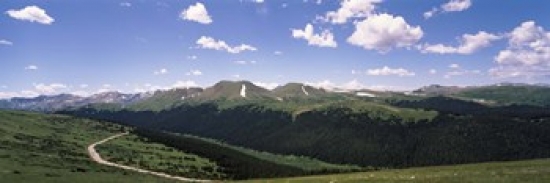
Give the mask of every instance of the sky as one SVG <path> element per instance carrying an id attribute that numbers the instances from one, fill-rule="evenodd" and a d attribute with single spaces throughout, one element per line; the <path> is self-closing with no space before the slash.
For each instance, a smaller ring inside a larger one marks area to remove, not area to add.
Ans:
<path id="1" fill-rule="evenodd" d="M 409 90 L 432 84 L 467 86 L 472 85 L 486 85 L 505 82 L 532 83 L 550 83 L 550 1 L 532 0 L 350 0 L 123 0 L 68 1 L 63 0 L 1 0 L 0 8 L 0 98 L 27 97 L 65 93 L 85 95 L 108 91 L 132 93 L 191 86 L 208 87 L 221 80 L 247 80 L 269 89 L 290 82 L 300 82 L 319 87 L 351 89 L 366 88 L 380 90 Z"/>

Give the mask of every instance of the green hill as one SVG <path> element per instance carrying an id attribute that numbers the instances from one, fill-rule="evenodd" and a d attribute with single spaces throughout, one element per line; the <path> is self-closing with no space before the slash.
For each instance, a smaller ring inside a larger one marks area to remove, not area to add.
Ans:
<path id="1" fill-rule="evenodd" d="M 136 103 L 130 106 L 129 108 L 135 110 L 150 110 L 157 111 L 170 108 L 182 103 L 187 100 L 191 100 L 196 97 L 199 97 L 203 89 L 201 88 L 175 88 L 177 89 L 165 90 L 161 90 L 157 91 L 150 97 Z"/>
<path id="2" fill-rule="evenodd" d="M 244 99 L 248 100 L 253 99 L 275 99 L 269 90 L 255 85 L 253 83 L 246 81 L 220 81 L 213 86 L 205 89 L 196 99 L 203 100 L 233 100 Z"/>
<path id="3" fill-rule="evenodd" d="M 167 182 L 167 180 L 151 176 L 101 165 L 91 161 L 86 151 L 86 147 L 94 142 L 120 132 L 125 128 L 118 125 L 57 115 L 47 115 L 23 112 L 0 111 L 0 176 L 1 182 L 103 182 Z"/>
<path id="4" fill-rule="evenodd" d="M 484 103 L 494 103 L 502 105 L 509 105 L 514 104 L 525 105 L 550 106 L 550 87 L 527 85 L 522 85 L 518 86 L 512 85 L 504 85 L 500 86 L 489 86 L 472 88 L 466 89 L 453 95 L 462 98 L 470 99 Z"/>
<path id="5" fill-rule="evenodd" d="M 343 174 L 338 174 L 290 178 L 268 179 L 260 179 L 241 182 L 283 183 L 307 183 L 330 182 L 341 182 L 345 183 L 366 182 L 395 183 L 393 182 L 444 183 L 462 183 L 466 182 L 473 183 L 509 183 L 526 182 L 541 183 L 550 182 L 550 159 L 541 159 L 537 160 L 520 161 L 502 162 L 497 162 L 448 166 L 443 166 L 403 169 Z"/>
<path id="6" fill-rule="evenodd" d="M 278 97 L 284 98 L 301 97 L 314 97 L 326 94 L 326 91 L 322 89 L 319 89 L 299 83 L 289 83 L 283 86 L 280 86 L 272 90 L 273 94 Z"/>

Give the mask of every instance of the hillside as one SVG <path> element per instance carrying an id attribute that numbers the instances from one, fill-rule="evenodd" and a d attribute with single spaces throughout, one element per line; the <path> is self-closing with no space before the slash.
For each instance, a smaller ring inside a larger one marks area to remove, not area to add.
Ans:
<path id="1" fill-rule="evenodd" d="M 522 105 L 550 106 L 550 87 L 543 86 L 527 85 L 497 85 L 493 86 L 478 87 L 466 89 L 453 95 L 459 97 L 473 100 L 485 103 L 495 103 L 501 105 L 509 105 L 513 104 Z"/>
<path id="2" fill-rule="evenodd" d="M 91 143 L 119 132 L 125 128 L 118 125 L 57 115 L 49 115 L 21 112 L 0 111 L 0 176 L 3 182 L 103 182 L 107 180 L 114 182 L 166 182 L 165 179 L 140 174 L 100 165 L 90 160 L 85 148 Z"/>
<path id="3" fill-rule="evenodd" d="M 63 112 L 72 115 L 114 121 L 129 125 L 189 134 L 216 139 L 234 145 L 280 154 L 306 156 L 335 164 L 354 164 L 366 167 L 396 168 L 418 166 L 526 159 L 550 157 L 550 140 L 546 134 L 550 129 L 550 112 L 548 108 L 532 106 L 511 106 L 493 107 L 454 98 L 439 97 L 427 98 L 412 98 L 408 100 L 391 98 L 382 101 L 359 98 L 350 98 L 346 100 L 338 100 L 266 102 L 261 100 L 232 102 L 228 101 L 211 102 L 189 105 L 185 104 L 175 108 L 156 113 L 128 111 L 97 111 L 93 109 L 86 109 Z"/>
<path id="4" fill-rule="evenodd" d="M 270 91 L 264 88 L 257 86 L 250 82 L 246 81 L 220 81 L 214 85 L 205 89 L 196 99 L 201 100 L 225 100 L 248 99 L 246 100 L 255 99 L 274 99 L 274 98 Z"/>
<path id="5" fill-rule="evenodd" d="M 123 131 L 133 131 L 130 135 L 112 140 L 108 142 L 97 146 L 96 149 L 105 160 L 120 164 L 184 177 L 220 180 L 271 177 L 280 177 L 295 176 L 333 172 L 345 172 L 361 170 L 359 167 L 338 165 L 328 163 L 306 157 L 284 156 L 227 145 L 218 142 L 197 137 L 183 136 L 148 130 L 139 130 L 135 131 L 131 128 L 109 123 L 75 118 L 59 115 L 47 115 L 35 113 L 0 111 L 0 171 L 4 174 L 3 179 L 12 182 L 104 182 L 108 180 L 116 182 L 130 182 L 134 181 L 157 182 L 164 182 L 169 180 L 101 165 L 91 161 L 85 147 L 92 143 Z M 185 146 L 181 146 L 181 142 L 185 142 Z"/>
<path id="6" fill-rule="evenodd" d="M 550 159 L 540 159 L 538 160 L 502 162 L 497 162 L 473 164 L 450 166 L 443 166 L 416 168 L 392 170 L 387 170 L 368 172 L 314 176 L 290 178 L 268 179 L 260 179 L 240 182 L 286 183 L 311 182 L 369 182 L 391 183 L 396 182 L 414 182 L 423 183 L 427 182 L 434 183 L 462 183 L 466 182 L 475 183 L 506 183 L 529 182 L 543 183 L 544 182 L 550 182 Z"/>
<path id="7" fill-rule="evenodd" d="M 316 88 L 299 83 L 289 83 L 283 86 L 280 86 L 272 90 L 273 94 L 278 97 L 283 98 L 304 97 L 313 97 L 320 96 L 327 93 L 325 90 Z"/>
<path id="8" fill-rule="evenodd" d="M 196 97 L 199 97 L 203 89 L 201 88 L 174 88 L 176 89 L 164 90 L 160 90 L 155 92 L 152 96 L 140 101 L 133 104 L 129 106 L 130 109 L 137 110 L 152 110 L 156 111 L 173 107 L 186 101 L 187 100 L 191 100 Z"/>

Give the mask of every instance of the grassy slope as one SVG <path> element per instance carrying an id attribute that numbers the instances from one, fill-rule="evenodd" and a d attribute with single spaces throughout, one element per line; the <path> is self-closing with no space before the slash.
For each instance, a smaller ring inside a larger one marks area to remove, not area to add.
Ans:
<path id="1" fill-rule="evenodd" d="M 401 170 L 386 170 L 373 172 L 369 172 L 315 176 L 290 178 L 270 179 L 263 179 L 244 181 L 242 182 L 256 182 L 275 183 L 282 182 L 286 183 L 293 182 L 309 182 L 313 183 L 322 182 L 420 182 L 459 183 L 468 182 L 491 183 L 493 182 L 498 183 L 533 182 L 550 182 L 550 159 L 504 162 L 483 163 L 451 166 L 443 166 L 403 169 Z"/>
<path id="2" fill-rule="evenodd" d="M 96 148 L 103 158 L 110 161 L 125 165 L 137 167 L 149 170 L 164 172 L 172 175 L 176 175 L 185 177 L 209 179 L 220 179 L 226 176 L 219 172 L 216 163 L 204 158 L 192 154 L 188 154 L 173 148 L 164 146 L 160 144 L 148 142 L 148 140 L 132 134 L 108 142 L 104 144 L 100 145 Z"/>
<path id="3" fill-rule="evenodd" d="M 185 137 L 197 139 L 213 144 L 227 148 L 236 150 L 243 153 L 248 155 L 259 159 L 273 162 L 279 164 L 286 165 L 309 171 L 319 171 L 324 169 L 333 170 L 339 170 L 343 171 L 358 170 L 361 168 L 357 166 L 332 164 L 322 161 L 308 157 L 302 156 L 284 155 L 280 155 L 267 152 L 263 152 L 241 147 L 231 145 L 219 142 L 213 139 L 204 138 L 188 135 L 182 135 Z"/>
<path id="4" fill-rule="evenodd" d="M 490 102 L 495 102 L 502 105 L 517 104 L 531 105 L 544 106 L 550 105 L 550 88 L 546 87 L 532 86 L 486 86 L 488 87 L 475 88 L 466 90 L 454 95 L 456 96 L 469 99 L 482 99 L 487 100 Z"/>
<path id="5" fill-rule="evenodd" d="M 119 132 L 120 127 L 116 125 L 101 123 L 89 120 L 71 118 L 71 117 L 20 112 L 0 111 L 0 172 L 1 182 L 125 182 L 168 182 L 168 180 L 100 165 L 90 160 L 86 150 L 87 145 Z"/>

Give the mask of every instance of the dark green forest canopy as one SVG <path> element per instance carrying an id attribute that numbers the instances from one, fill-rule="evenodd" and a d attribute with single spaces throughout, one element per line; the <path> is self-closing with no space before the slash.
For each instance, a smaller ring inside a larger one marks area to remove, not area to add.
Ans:
<path id="1" fill-rule="evenodd" d="M 113 121 L 124 124 L 179 133 L 184 133 L 216 139 L 232 144 L 259 150 L 284 154 L 308 156 L 333 163 L 378 167 L 404 167 L 449 164 L 503 160 L 530 159 L 550 156 L 550 136 L 546 134 L 550 129 L 550 110 L 545 107 L 512 105 L 504 106 L 491 106 L 454 98 L 440 97 L 416 98 L 402 97 L 406 99 L 397 98 L 353 100 L 344 100 L 340 99 L 329 101 L 296 100 L 285 105 L 278 103 L 224 100 L 183 105 L 159 112 L 120 110 L 116 111 L 87 108 L 62 112 L 67 114 Z"/>

